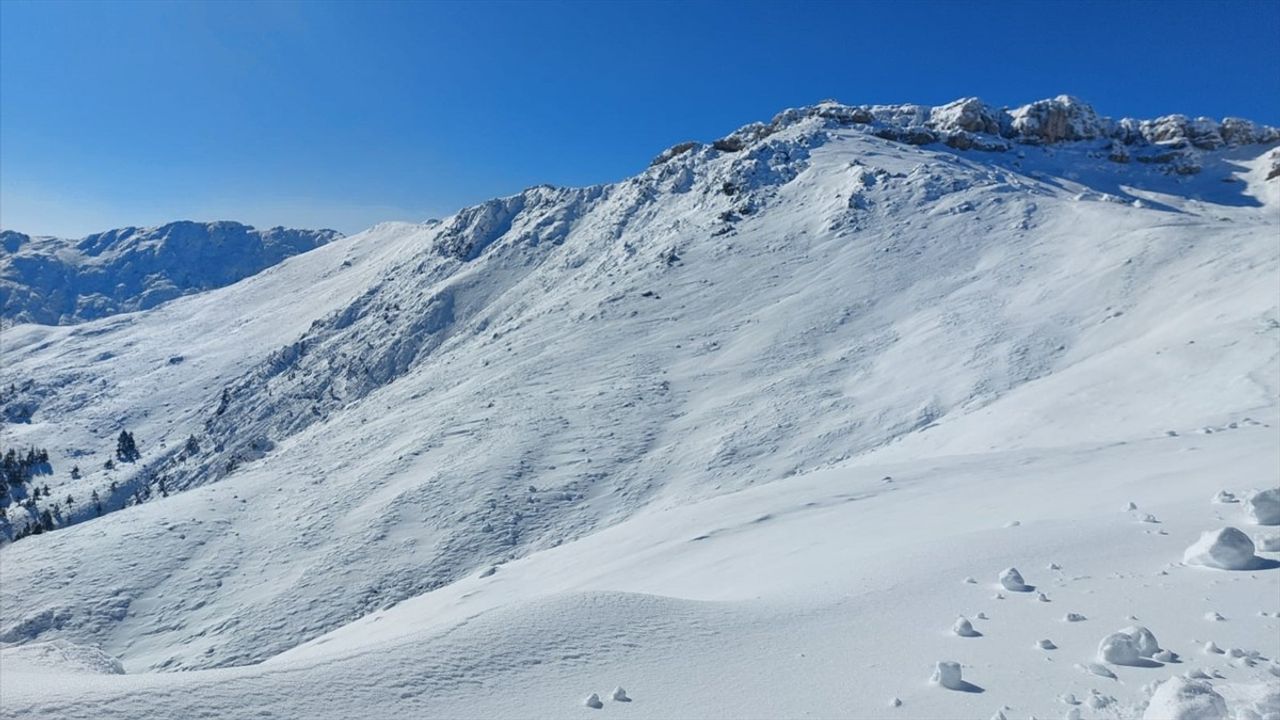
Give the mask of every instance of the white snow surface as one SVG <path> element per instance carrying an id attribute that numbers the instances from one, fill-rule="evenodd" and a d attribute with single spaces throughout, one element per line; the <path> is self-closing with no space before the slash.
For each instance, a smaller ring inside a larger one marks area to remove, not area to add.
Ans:
<path id="1" fill-rule="evenodd" d="M 1092 671 L 1101 636 L 1136 622 L 1211 673 L 1204 680 L 1232 712 L 1261 706 L 1280 677 L 1280 561 L 1261 546 L 1250 570 L 1224 573 L 1182 564 L 1183 553 L 1204 531 L 1249 521 L 1240 505 L 1206 502 L 1228 477 L 1239 488 L 1271 486 L 1280 475 L 1280 180 L 1267 180 L 1275 144 L 1196 144 L 1195 174 L 1158 162 L 1108 160 L 1120 124 L 1083 138 L 1025 145 L 979 108 L 875 110 L 904 124 L 959 122 L 1010 146 L 1003 152 L 958 149 L 967 143 L 905 144 L 848 120 L 858 109 L 825 104 L 739 131 L 740 150 L 691 145 L 624 183 L 576 189 L 536 187 L 427 225 L 389 224 L 318 247 L 228 286 L 74 326 L 22 324 L 3 330 L 3 384 L 30 419 L 5 425 L 5 444 L 50 449 L 53 496 L 80 499 L 61 529 L 0 546 L 0 715 L 25 718 L 364 717 L 536 718 L 625 713 L 630 717 L 1062 717 L 1062 697 L 1082 698 L 1082 717 L 1141 718 L 1153 702 L 1206 703 L 1200 690 L 1153 690 L 1189 667 L 1153 659 Z M 33 661 L 36 644 L 60 642 L 118 658 L 127 675 L 74 672 Z M 1065 126 L 1053 107 L 1010 116 L 1037 132 L 1086 132 L 1093 120 L 1072 105 Z M 111 471 L 102 468 L 122 427 L 135 434 L 144 458 Z M 1038 593 L 1003 592 L 992 582 L 1006 568 L 1025 567 Z M 957 692 L 927 682 L 940 657 L 964 667 Z M 621 685 L 634 699 L 588 709 L 583 698 Z M 983 618 L 980 637 L 957 637 L 948 626 L 958 616 Z M 95 489 L 110 512 L 94 519 L 82 499 Z M 1199 653 L 1210 642 L 1257 656 Z M 1158 523 L 1119 510 L 1132 501 Z"/>

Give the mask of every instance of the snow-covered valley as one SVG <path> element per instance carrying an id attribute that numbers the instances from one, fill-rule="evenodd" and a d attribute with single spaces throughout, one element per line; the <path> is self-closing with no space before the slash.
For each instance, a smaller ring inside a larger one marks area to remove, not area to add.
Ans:
<path id="1" fill-rule="evenodd" d="M 425 225 L 389 224 L 325 243 L 232 284 L 76 325 L 6 325 L 3 342 L 5 446 L 48 448 L 52 497 L 74 496 L 54 530 L 0 546 L 0 711 L 11 717 L 362 717 L 380 713 L 409 717 L 653 717 L 1168 718 L 1199 703 L 1240 720 L 1280 713 L 1280 532 L 1245 512 L 1280 476 L 1280 210 L 1275 131 L 1236 121 L 1108 121 L 1062 98 L 1002 113 L 968 100 L 940 108 L 821 105 L 783 113 L 707 145 L 676 145 L 639 176 L 610 186 L 530 189 Z M 1239 527 L 1256 546 L 1235 571 L 1197 566 L 1188 550 L 1206 530 Z M 1171 654 L 1122 659 L 1123 637 L 1100 651 L 1104 637 L 1140 624 Z M 142 458 L 105 468 L 121 429 L 136 435 Z M 1182 698 L 1152 697 L 1156 682 L 1191 673 Z M 1034 590 L 1008 589 L 996 576 L 1012 566 Z M 14 505 L 7 534 L 27 521 Z M 960 615 L 978 635 L 956 635 Z"/>

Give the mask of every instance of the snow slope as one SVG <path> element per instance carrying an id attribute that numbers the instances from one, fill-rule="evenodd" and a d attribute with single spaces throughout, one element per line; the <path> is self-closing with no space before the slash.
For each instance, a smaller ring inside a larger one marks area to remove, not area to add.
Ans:
<path id="1" fill-rule="evenodd" d="M 46 324 L 68 324 L 125 312 L 148 309 L 182 295 L 228 285 L 291 257 L 342 237 L 333 230 L 296 230 L 277 227 L 262 231 L 234 222 L 199 223 L 183 221 L 145 229 L 131 227 L 94 234 L 77 241 L 48 237 L 33 237 L 10 230 L 0 233 L 0 308 L 5 319 Z"/>
<path id="2" fill-rule="evenodd" d="M 987 717 L 1006 704 L 1011 717 L 1066 715 L 1070 691 L 1084 716 L 1139 717 L 1155 681 L 1203 664 L 1232 709 L 1252 707 L 1276 668 L 1280 575 L 1266 551 L 1251 572 L 1182 567 L 1182 553 L 1203 531 L 1231 524 L 1261 536 L 1236 505 L 1210 504 L 1212 495 L 1276 484 L 1280 331 L 1280 192 L 1268 128 L 1238 143 L 1117 136 L 1120 127 L 1062 99 L 973 123 L 961 110 L 815 105 L 704 146 L 677 146 L 626 182 L 582 189 L 537 188 L 464 211 L 438 224 L 381 226 L 301 255 L 241 282 L 137 313 L 66 327 L 22 325 L 5 331 L 5 375 L 32 421 L 5 427 L 8 443 L 48 446 L 55 462 L 54 497 L 99 490 L 114 509 L 139 496 L 147 501 L 91 520 L 81 505 L 64 528 L 0 548 L 0 659 L 4 713 L 55 717 L 267 712 L 279 716 L 557 716 L 595 712 L 666 716 Z M 1133 614 L 1185 662 L 1088 674 L 1099 640 L 1134 623 Z M 129 675 L 47 674 L 15 651 L 55 639 L 120 658 Z M 100 468 L 121 427 L 138 436 L 143 461 L 109 471 Z M 928 686 L 936 661 L 959 661 L 973 693 Z M 995 600 L 997 572 L 1013 565 L 1038 591 Z M 1201 654 L 1206 641 L 1267 659 Z M 969 617 L 981 638 L 951 634 L 957 615 Z M 1120 161 L 1117 142 L 1133 156 L 1169 153 L 1158 162 Z M 591 691 L 606 699 L 602 712 L 580 704 Z M 607 701 L 620 684 L 635 702 Z"/>

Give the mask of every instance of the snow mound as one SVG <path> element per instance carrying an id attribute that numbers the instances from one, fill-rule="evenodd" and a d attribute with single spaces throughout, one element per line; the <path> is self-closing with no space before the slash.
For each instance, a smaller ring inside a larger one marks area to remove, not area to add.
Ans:
<path id="1" fill-rule="evenodd" d="M 1210 683 L 1202 680 L 1192 680 L 1176 676 L 1163 682 L 1157 687 L 1143 716 L 1143 720 L 1226 720 L 1228 716 L 1225 698 L 1215 691 Z"/>
<path id="2" fill-rule="evenodd" d="M 1001 585 L 1007 590 L 1017 592 L 1029 592 L 1035 588 L 1026 584 L 1023 578 L 1017 569 L 1010 567 L 999 573 L 998 578 Z"/>
<path id="3" fill-rule="evenodd" d="M 965 683 L 962 678 L 962 673 L 960 664 L 952 661 L 938 661 L 929 682 L 945 688 L 955 690 L 960 690 L 965 688 Z"/>
<path id="4" fill-rule="evenodd" d="M 1073 623 L 1076 622 L 1084 622 L 1087 618 L 1083 614 L 1072 612 L 1067 612 L 1064 617 L 1064 621 Z"/>
<path id="5" fill-rule="evenodd" d="M 1141 657 L 1137 640 L 1132 636 L 1122 632 L 1108 634 L 1099 644 L 1097 655 L 1099 661 L 1119 665 L 1136 665 L 1140 663 Z"/>
<path id="6" fill-rule="evenodd" d="M 1244 504 L 1245 512 L 1254 523 L 1262 525 L 1280 525 L 1280 488 L 1272 488 L 1253 493 L 1248 496 Z"/>
<path id="7" fill-rule="evenodd" d="M 1263 535 L 1255 537 L 1255 543 L 1257 551 L 1266 552 L 1280 552 L 1280 534 L 1273 534 L 1269 535 Z"/>
<path id="8" fill-rule="evenodd" d="M 1243 532 L 1233 527 L 1228 527 L 1202 533 L 1200 539 L 1185 551 L 1183 561 L 1188 564 L 1226 570 L 1248 570 L 1256 565 L 1255 547 L 1251 539 Z"/>
<path id="9" fill-rule="evenodd" d="M 1148 658 L 1152 657 L 1161 649 L 1155 636 L 1148 628 L 1141 626 L 1134 625 L 1121 630 L 1120 632 L 1130 636 L 1134 639 L 1141 657 Z"/>
<path id="10" fill-rule="evenodd" d="M 611 694 L 612 700 L 619 702 L 631 702 L 631 698 L 627 694 L 624 688 L 619 686 L 615 688 Z"/>
<path id="11" fill-rule="evenodd" d="M 592 693 L 584 699 L 583 704 L 586 707 L 594 709 L 599 709 L 603 708 L 603 703 L 597 693 Z"/>
<path id="12" fill-rule="evenodd" d="M 1225 490 L 1221 490 L 1212 497 L 1212 503 L 1225 504 L 1238 503 L 1239 499 L 1231 492 Z"/>
<path id="13" fill-rule="evenodd" d="M 978 637 L 982 634 L 975 630 L 970 620 L 962 616 L 957 618 L 951 630 L 958 636 L 963 637 Z"/>
<path id="14" fill-rule="evenodd" d="M 126 673 L 120 661 L 96 647 L 75 644 L 64 640 L 54 640 L 47 642 L 37 642 L 0 649 L 0 665 L 9 671 L 21 669 L 38 669 L 46 671 L 67 673 L 117 675 Z"/>

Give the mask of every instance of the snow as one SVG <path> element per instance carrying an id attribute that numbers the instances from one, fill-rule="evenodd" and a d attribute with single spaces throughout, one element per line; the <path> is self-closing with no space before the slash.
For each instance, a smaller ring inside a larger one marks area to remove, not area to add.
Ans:
<path id="1" fill-rule="evenodd" d="M 1227 708 L 1224 698 L 1214 690 L 1210 683 L 1200 680 L 1191 680 L 1175 676 L 1159 684 L 1143 716 L 1143 720 L 1228 720 Z"/>
<path id="2" fill-rule="evenodd" d="M 1188 564 L 1226 570 L 1249 570 L 1256 566 L 1258 560 L 1252 540 L 1244 532 L 1232 527 L 1228 527 L 1202 533 L 1199 539 L 1184 552 L 1183 561 Z"/>
<path id="3" fill-rule="evenodd" d="M 1140 665 L 1141 655 L 1136 638 L 1123 632 L 1117 632 L 1104 637 L 1099 645 L 1097 655 L 1099 661 L 1109 663 L 1123 665 Z"/>
<path id="4" fill-rule="evenodd" d="M 1270 488 L 1265 490 L 1254 492 L 1248 495 L 1244 504 L 1245 514 L 1255 523 L 1261 525 L 1280 525 L 1280 488 Z"/>
<path id="5" fill-rule="evenodd" d="M 5 319 L 52 324 L 71 324 L 124 312 L 150 309 L 182 295 L 230 285 L 287 259 L 343 237 L 334 230 L 257 229 L 234 222 L 199 223 L 183 221 L 152 228 L 126 228 L 91 235 L 78 241 L 47 237 L 33 237 L 10 230 L 0 232 L 0 243 L 6 251 L 0 255 L 0 305 Z"/>
<path id="6" fill-rule="evenodd" d="M 954 690 L 963 690 L 967 684 L 962 680 L 962 670 L 959 663 L 952 661 L 937 661 L 930 682 L 947 689 Z"/>
<path id="7" fill-rule="evenodd" d="M 1134 625 L 1118 631 L 1133 638 L 1138 651 L 1139 656 L 1145 658 L 1151 658 L 1161 649 L 1155 636 L 1148 628 L 1141 626 Z"/>
<path id="8" fill-rule="evenodd" d="M 958 617 L 952 627 L 952 632 L 958 636 L 963 637 L 980 637 L 981 633 L 977 632 L 969 619 L 962 617 Z"/>
<path id="9" fill-rule="evenodd" d="M 1101 636 L 1135 616 L 1172 651 L 1195 659 L 1230 710 L 1255 707 L 1273 676 L 1280 570 L 1263 563 L 1245 572 L 1211 572 L 1177 562 L 1201 531 L 1246 521 L 1237 508 L 1206 502 L 1227 478 L 1277 478 L 1280 184 L 1268 180 L 1268 146 L 1188 147 L 1202 172 L 1178 175 L 1172 164 L 1107 160 L 1115 124 L 1094 140 L 1038 145 L 999 135 L 1010 151 L 961 150 L 941 140 L 918 146 L 877 137 L 884 116 L 962 144 L 1000 114 L 965 102 L 934 117 L 928 107 L 865 110 L 831 104 L 743 132 L 739 151 L 693 145 L 625 182 L 585 189 L 535 188 L 427 225 L 392 224 L 330 242 L 227 286 L 71 326 L 21 324 L 4 329 L 6 402 L 30 409 L 29 421 L 6 424 L 6 443 L 49 447 L 55 497 L 125 487 L 101 519 L 77 509 L 69 526 L 0 547 L 3 715 L 38 718 L 279 717 L 558 717 L 587 712 L 582 698 L 625 682 L 638 699 L 599 710 L 643 717 L 990 717 L 1061 717 L 1069 693 L 1087 717 L 1140 718 L 1152 698 L 1147 688 L 1187 669 L 1163 658 L 1109 667 L 1095 660 Z M 56 671 L 10 652 L 61 640 L 117 658 L 127 675 Z M 104 471 L 109 440 L 124 427 L 137 435 L 143 460 Z M 964 667 L 958 693 L 924 680 L 939 657 Z M 1006 588 L 999 570 L 1051 566 L 1027 593 Z M 168 476 L 170 494 L 121 508 L 152 472 Z M 959 638 L 947 628 L 956 617 L 982 618 L 980 638 Z M 1267 659 L 1200 653 L 1207 641 Z M 1135 123 L 1130 155 L 1156 152 Z M 1201 133 L 1193 120 L 1158 132 Z M 1035 132 L 1058 132 L 1049 113 Z"/>
<path id="10" fill-rule="evenodd" d="M 1016 592 L 1030 592 L 1035 588 L 1027 585 L 1022 576 L 1017 569 L 1012 567 L 1001 571 L 998 576 L 998 580 L 1001 586 L 1008 590 Z"/>

